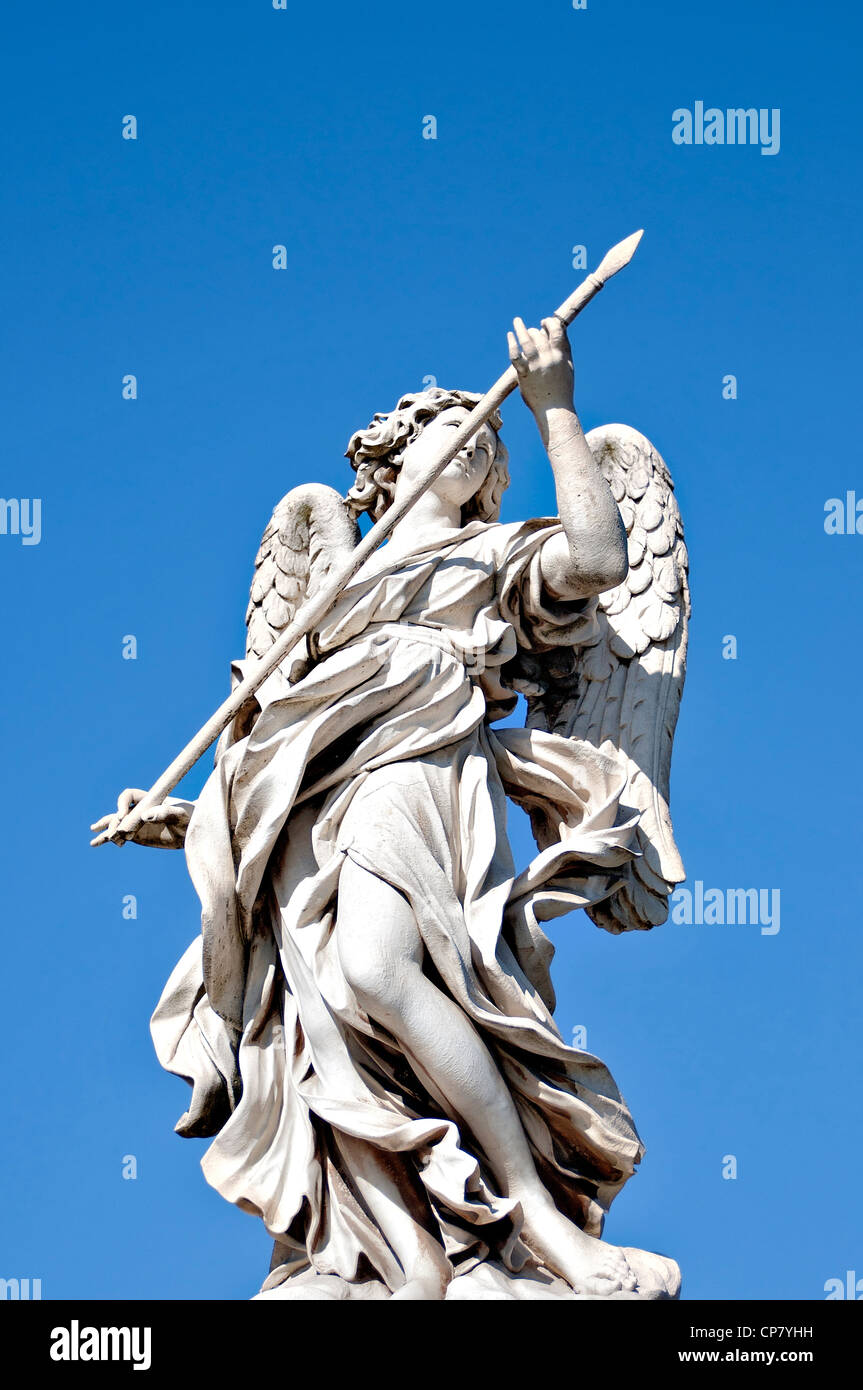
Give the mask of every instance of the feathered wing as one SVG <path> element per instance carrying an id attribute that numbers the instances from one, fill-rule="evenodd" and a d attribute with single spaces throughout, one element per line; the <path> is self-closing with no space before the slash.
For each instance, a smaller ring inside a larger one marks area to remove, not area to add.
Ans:
<path id="1" fill-rule="evenodd" d="M 612 932 L 653 927 L 667 919 L 669 894 L 686 875 L 674 839 L 668 802 L 672 744 L 684 681 L 689 611 L 688 562 L 680 514 L 667 466 L 647 438 L 629 427 L 615 424 L 594 429 L 586 437 L 618 504 L 628 535 L 629 571 L 621 586 L 600 595 L 598 609 L 599 634 L 593 643 L 571 652 L 553 652 L 544 660 L 543 693 L 528 700 L 528 725 L 583 739 L 598 747 L 610 742 L 628 764 L 629 782 L 622 802 L 642 813 L 637 835 L 640 854 L 629 866 L 626 884 L 606 900 L 586 910 L 596 924 Z"/>
<path id="2" fill-rule="evenodd" d="M 255 569 L 247 612 L 247 657 L 262 657 L 288 625 L 305 599 L 314 593 L 359 541 L 360 532 L 343 499 L 335 489 L 322 484 L 310 483 L 293 488 L 278 503 L 264 532 L 255 562 Z M 304 639 L 294 650 L 291 659 L 291 679 L 298 679 L 307 667 L 308 649 Z"/>

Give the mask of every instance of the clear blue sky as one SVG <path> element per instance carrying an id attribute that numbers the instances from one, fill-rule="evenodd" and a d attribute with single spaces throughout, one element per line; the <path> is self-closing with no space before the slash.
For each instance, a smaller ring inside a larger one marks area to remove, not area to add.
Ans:
<path id="1" fill-rule="evenodd" d="M 608 1237 L 675 1255 L 688 1297 L 823 1298 L 824 1280 L 863 1268 L 860 1180 L 860 583 L 863 537 L 824 534 L 824 501 L 863 486 L 859 441 L 860 281 L 859 11 L 847 4 L 593 0 L 580 12 L 566 0 L 272 7 L 271 1 L 71 5 L 48 2 L 7 15 L 0 103 L 4 150 L 2 496 L 42 499 L 42 543 L 0 534 L 5 991 L 0 1276 L 42 1278 L 45 1297 L 248 1297 L 266 1271 L 270 1243 L 261 1225 L 215 1196 L 197 1168 L 203 1144 L 172 1135 L 188 1091 L 157 1067 L 147 1022 L 169 971 L 197 930 L 197 904 L 180 854 L 88 847 L 88 824 L 128 785 L 147 785 L 225 694 L 229 660 L 241 652 L 247 586 L 259 535 L 281 493 L 308 478 L 346 487 L 348 436 L 429 373 L 443 384 L 483 390 L 501 371 L 512 314 L 536 321 L 575 287 L 571 247 L 586 244 L 590 263 L 637 226 L 647 230 L 637 257 L 573 330 L 578 405 L 586 427 L 619 419 L 648 433 L 672 468 L 687 529 L 695 604 L 689 677 L 675 752 L 672 807 L 691 886 L 779 888 L 782 927 L 674 925 L 613 939 L 575 915 L 553 924 L 561 1029 L 580 1024 L 621 1085 L 648 1147 L 644 1166 L 613 1208 Z M 781 151 L 672 143 L 672 111 L 704 105 L 781 109 Z M 551 474 L 529 414 L 516 398 L 504 410 L 513 474 L 504 520 L 553 510 Z M 531 850 L 522 821 L 513 818 L 519 860 Z M 124 374 L 138 376 L 138 400 L 120 398 Z M 126 114 L 139 120 L 137 142 L 120 138 Z M 722 400 L 724 375 L 737 375 L 738 400 Z M 138 660 L 121 659 L 124 635 L 137 636 Z M 738 660 L 722 660 L 724 635 L 738 637 Z M 272 270 L 274 244 L 287 245 L 287 270 Z M 122 919 L 125 894 L 138 897 L 138 920 Z M 120 1176 L 125 1154 L 137 1156 L 137 1181 Z M 421 138 L 427 114 L 438 118 L 437 141 Z M 736 1181 L 720 1175 L 727 1154 L 738 1158 Z M 188 780 L 194 795 L 210 761 Z"/>

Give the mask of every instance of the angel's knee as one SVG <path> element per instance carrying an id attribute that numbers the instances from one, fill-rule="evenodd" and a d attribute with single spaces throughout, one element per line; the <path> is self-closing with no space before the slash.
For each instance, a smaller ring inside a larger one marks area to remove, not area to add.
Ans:
<path id="1" fill-rule="evenodd" d="M 423 946 L 412 910 L 406 899 L 390 885 L 348 860 L 343 871 L 339 891 L 336 942 L 341 970 L 362 1009 L 382 1023 L 389 1024 L 399 1017 L 421 971 Z"/>
<path id="2" fill-rule="evenodd" d="M 413 1000 L 422 982 L 422 968 L 416 960 L 403 958 L 389 950 L 385 944 L 366 949 L 357 941 L 346 941 L 343 936 L 340 940 L 339 956 L 344 977 L 361 1009 L 377 1022 L 398 1033 L 405 1018 L 409 1014 Z"/>

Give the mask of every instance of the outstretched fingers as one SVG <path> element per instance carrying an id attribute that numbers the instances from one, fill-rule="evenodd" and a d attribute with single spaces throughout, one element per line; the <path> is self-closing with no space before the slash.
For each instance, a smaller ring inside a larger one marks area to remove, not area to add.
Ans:
<path id="1" fill-rule="evenodd" d="M 114 812 L 100 818 L 90 826 L 91 831 L 98 832 L 90 842 L 91 847 L 96 847 L 108 841 L 122 818 L 118 812 Z"/>
<path id="2" fill-rule="evenodd" d="M 141 788 L 127 788 L 118 796 L 117 811 L 102 817 L 90 826 L 91 830 L 98 832 L 94 839 L 89 842 L 92 847 L 96 847 L 112 839 L 118 827 L 132 809 L 147 793 Z"/>
<path id="3" fill-rule="evenodd" d="M 122 817 L 115 815 L 103 818 L 89 828 L 96 829 L 102 825 L 107 820 L 107 826 L 89 842 L 91 847 L 97 847 L 107 842 L 112 840 L 121 821 Z M 115 841 L 120 845 L 124 844 L 125 840 Z"/>
<path id="4" fill-rule="evenodd" d="M 513 321 L 514 325 L 523 356 L 530 362 L 537 357 L 540 350 L 547 342 L 545 334 L 542 329 L 528 328 L 520 317 L 516 317 Z"/>
<path id="5" fill-rule="evenodd" d="M 513 321 L 514 331 L 508 331 L 507 337 L 510 361 L 519 374 L 529 371 L 537 362 L 541 348 L 546 344 L 547 340 L 543 330 L 529 329 L 518 315 Z"/>
<path id="6" fill-rule="evenodd" d="M 521 352 L 521 349 L 515 335 L 512 331 L 508 331 L 507 338 L 509 358 L 517 373 L 520 374 L 526 370 L 527 364 Z"/>
<path id="7" fill-rule="evenodd" d="M 507 337 L 510 361 L 520 376 L 526 374 L 539 365 L 568 355 L 568 342 L 565 324 L 555 315 L 542 319 L 540 328 L 528 328 L 520 317 L 513 319 L 514 331 L 508 332 Z"/>

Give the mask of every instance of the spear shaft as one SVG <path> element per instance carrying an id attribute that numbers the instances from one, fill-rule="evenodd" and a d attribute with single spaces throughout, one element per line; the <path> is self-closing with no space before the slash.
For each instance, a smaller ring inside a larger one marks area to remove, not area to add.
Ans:
<path id="1" fill-rule="evenodd" d="M 294 619 L 247 676 L 223 702 L 115 830 L 112 840 L 120 845 L 140 827 L 144 813 L 162 802 L 219 736 L 263 682 L 278 667 L 294 646 L 318 627 L 345 586 L 461 450 L 519 383 L 514 366 L 509 367 L 474 407 L 421 481 L 388 508 L 384 516 L 370 529 L 321 592 L 304 602 Z M 631 261 L 643 233 L 639 231 L 614 246 L 554 314 L 565 325 L 570 324 L 610 278 Z"/>

